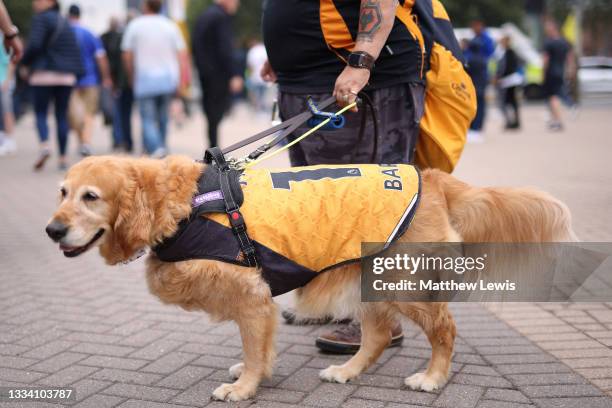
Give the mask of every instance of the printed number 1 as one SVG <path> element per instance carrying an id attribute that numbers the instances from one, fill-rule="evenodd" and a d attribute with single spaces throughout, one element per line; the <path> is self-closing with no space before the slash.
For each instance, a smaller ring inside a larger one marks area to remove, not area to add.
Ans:
<path id="1" fill-rule="evenodd" d="M 316 181 L 327 178 L 334 179 L 338 179 L 352 177 L 361 177 L 362 175 L 359 168 L 319 168 L 321 169 L 309 170 L 303 170 L 295 172 L 285 172 L 271 173 L 272 182 L 275 189 L 285 189 L 290 190 L 291 188 L 290 182 L 297 182 L 309 180 Z"/>

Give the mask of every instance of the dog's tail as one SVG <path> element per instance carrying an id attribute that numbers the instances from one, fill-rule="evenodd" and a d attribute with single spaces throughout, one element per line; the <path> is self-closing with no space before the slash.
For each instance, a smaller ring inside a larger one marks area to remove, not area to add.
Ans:
<path id="1" fill-rule="evenodd" d="M 451 224 L 461 236 L 464 242 L 528 243 L 533 242 L 573 242 L 578 240 L 571 226 L 571 214 L 566 205 L 549 194 L 529 188 L 483 188 L 470 186 L 445 173 L 433 170 L 428 176 L 437 178 L 447 201 Z"/>

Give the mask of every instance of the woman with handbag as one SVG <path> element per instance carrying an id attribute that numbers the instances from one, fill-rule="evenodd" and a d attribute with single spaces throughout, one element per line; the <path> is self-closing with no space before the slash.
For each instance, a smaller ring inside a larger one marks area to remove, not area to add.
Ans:
<path id="1" fill-rule="evenodd" d="M 47 120 L 48 108 L 52 101 L 54 105 L 59 149 L 59 167 L 61 171 L 67 168 L 66 152 L 69 127 L 67 114 L 71 92 L 79 76 L 83 74 L 84 69 L 77 40 L 74 33 L 67 20 L 60 15 L 58 0 L 33 0 L 33 9 L 35 13 L 31 25 L 31 33 L 23 59 L 23 64 L 28 67 L 29 83 L 32 88 L 36 122 L 40 144 L 40 153 L 34 165 L 36 171 L 42 170 L 51 153 L 48 141 L 49 130 Z"/>

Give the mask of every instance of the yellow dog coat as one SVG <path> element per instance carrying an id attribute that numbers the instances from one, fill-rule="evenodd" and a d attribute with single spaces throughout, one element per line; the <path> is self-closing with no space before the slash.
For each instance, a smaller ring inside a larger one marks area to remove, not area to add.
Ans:
<path id="1" fill-rule="evenodd" d="M 319 273 L 348 262 L 357 262 L 362 258 L 361 242 L 379 242 L 383 249 L 403 234 L 409 226 L 418 205 L 420 186 L 420 175 L 415 167 L 408 165 L 322 165 L 284 169 L 248 169 L 239 177 L 245 200 L 240 209 L 247 226 L 248 235 L 254 243 L 263 277 L 270 285 L 273 297 L 305 285 Z M 213 213 L 196 217 L 181 229 L 180 233 L 153 250 L 162 261 L 174 262 L 189 259 L 213 259 L 246 266 L 239 245 L 231 229 L 226 213 Z"/>

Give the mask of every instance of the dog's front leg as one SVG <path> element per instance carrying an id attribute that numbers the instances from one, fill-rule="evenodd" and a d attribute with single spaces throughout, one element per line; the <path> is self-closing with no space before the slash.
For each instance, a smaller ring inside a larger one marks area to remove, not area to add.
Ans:
<path id="1" fill-rule="evenodd" d="M 235 320 L 239 327 L 242 341 L 244 358 L 242 363 L 230 367 L 230 375 L 238 380 L 232 384 L 223 384 L 213 392 L 213 397 L 219 400 L 238 401 L 247 399 L 254 396 L 258 386 L 262 379 L 271 375 L 275 356 L 274 339 L 277 322 L 277 308 L 271 299 L 264 304 L 252 307 L 243 314 L 237 316 Z"/>
<path id="2" fill-rule="evenodd" d="M 355 355 L 345 363 L 341 365 L 332 365 L 323 370 L 319 374 L 320 378 L 325 381 L 344 383 L 358 376 L 376 361 L 391 341 L 391 331 L 395 322 L 393 319 L 388 316 L 378 314 L 367 309 L 363 312 L 361 320 L 362 342 L 361 347 Z"/>

